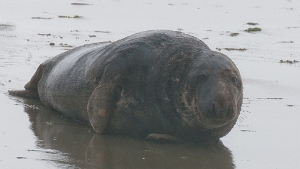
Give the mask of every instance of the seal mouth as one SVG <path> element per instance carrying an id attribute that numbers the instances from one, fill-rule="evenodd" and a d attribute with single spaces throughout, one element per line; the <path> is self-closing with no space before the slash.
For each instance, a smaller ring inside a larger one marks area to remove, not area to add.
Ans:
<path id="1" fill-rule="evenodd" d="M 207 123 L 214 128 L 218 128 L 223 126 L 229 123 L 235 119 L 236 115 L 234 108 L 229 108 L 232 106 L 228 106 L 230 107 L 226 110 L 228 111 L 220 112 L 216 110 L 211 111 L 207 110 L 206 112 L 208 113 L 204 113 L 203 112 L 204 116 L 202 119 L 204 124 L 208 124 Z"/>
<path id="2" fill-rule="evenodd" d="M 214 129 L 219 128 L 226 125 L 227 123 L 231 121 L 230 119 L 230 121 L 226 120 L 218 119 L 210 119 L 208 120 L 204 118 L 204 119 L 201 120 L 201 124 L 207 129 Z"/>
<path id="3" fill-rule="evenodd" d="M 183 119 L 186 125 L 187 125 L 192 128 L 202 130 L 209 130 L 219 128 L 226 125 L 229 122 L 233 120 L 233 118 L 211 118 L 211 117 L 209 118 L 203 115 L 202 111 L 198 111 L 194 110 L 189 113 L 184 115 Z M 195 109 L 197 109 L 196 107 Z"/>
<path id="4" fill-rule="evenodd" d="M 190 113 L 186 114 L 185 115 L 183 119 L 184 119 L 185 123 L 186 123 L 191 127 L 195 129 L 200 130 L 198 129 L 207 130 L 216 129 L 226 125 L 235 119 L 235 113 L 234 108 L 228 108 L 224 116 L 217 116 L 215 115 L 221 112 L 213 112 L 212 110 L 208 109 L 205 111 L 201 110 L 198 106 L 193 106 L 193 110 Z"/>
<path id="5" fill-rule="evenodd" d="M 196 115 L 190 115 L 187 122 L 187 120 L 184 120 L 187 125 L 188 123 L 188 126 L 196 130 L 202 130 L 200 131 L 215 129 L 219 128 L 226 125 L 229 121 L 217 119 L 215 120 L 208 119 L 201 117 L 200 117 Z"/>
<path id="6" fill-rule="evenodd" d="M 183 109 L 180 108 L 178 109 L 182 111 L 179 111 L 185 126 L 187 126 L 195 130 L 200 131 L 204 131 L 221 128 L 236 119 L 237 115 L 237 108 L 234 103 L 232 105 L 228 100 L 224 99 L 220 99 L 216 101 L 214 100 L 209 104 L 206 102 L 200 102 L 197 98 L 193 98 L 189 103 L 187 98 L 183 94 L 184 105 L 185 105 Z"/>

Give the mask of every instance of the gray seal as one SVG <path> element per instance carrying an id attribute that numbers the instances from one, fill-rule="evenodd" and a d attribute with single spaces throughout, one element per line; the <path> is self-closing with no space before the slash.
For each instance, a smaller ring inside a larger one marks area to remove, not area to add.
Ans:
<path id="1" fill-rule="evenodd" d="M 226 135 L 235 124 L 240 113 L 243 97 L 243 91 L 242 80 L 238 69 L 231 59 L 222 53 L 210 50 L 206 44 L 197 38 L 180 32 L 163 30 L 159 31 L 147 31 L 135 34 L 115 42 L 97 43 L 80 46 L 45 61 L 40 65 L 30 81 L 25 86 L 25 90 L 12 90 L 8 92 L 12 95 L 35 98 L 39 98 L 43 104 L 76 120 L 90 124 L 97 133 L 105 133 L 120 134 L 152 139 L 179 140 L 198 142 L 207 142 L 218 139 Z"/>

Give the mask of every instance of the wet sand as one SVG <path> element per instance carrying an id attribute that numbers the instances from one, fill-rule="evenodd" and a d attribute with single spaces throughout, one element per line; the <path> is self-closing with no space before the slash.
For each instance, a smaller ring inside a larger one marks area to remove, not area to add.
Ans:
<path id="1" fill-rule="evenodd" d="M 239 168 L 243 169 L 262 168 L 269 168 L 294 169 L 299 168 L 300 143 L 300 62 L 300 52 L 299 47 L 300 41 L 300 2 L 293 0 L 269 0 L 261 1 L 257 0 L 249 1 L 229 0 L 219 1 L 215 0 L 202 2 L 198 1 L 166 0 L 155 1 L 95 0 L 75 1 L 46 0 L 40 1 L 2 0 L 0 8 L 0 109 L 0 168 L 7 168 L 192 168 Z M 22 89 L 25 83 L 30 79 L 38 65 L 43 61 L 67 50 L 83 44 L 105 41 L 114 41 L 137 32 L 154 29 L 166 29 L 182 31 L 202 39 L 211 49 L 219 51 L 229 56 L 237 65 L 241 72 L 244 83 L 244 99 L 242 111 L 237 124 L 229 134 L 221 139 L 223 143 L 212 146 L 167 144 L 157 144 L 131 138 L 116 136 L 97 136 L 90 127 L 65 118 L 58 113 L 48 110 L 37 101 L 12 97 L 7 95 L 7 89 Z M 243 31 L 250 28 L 258 27 L 263 30 L 256 32 L 250 32 Z"/>

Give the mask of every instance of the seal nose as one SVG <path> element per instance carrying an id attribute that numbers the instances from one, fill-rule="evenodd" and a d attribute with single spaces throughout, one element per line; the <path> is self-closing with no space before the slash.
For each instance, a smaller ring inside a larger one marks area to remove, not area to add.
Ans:
<path id="1" fill-rule="evenodd" d="M 214 101 L 212 104 L 212 116 L 219 119 L 229 118 L 231 117 L 229 109 L 230 106 L 228 102 L 226 101 Z"/>

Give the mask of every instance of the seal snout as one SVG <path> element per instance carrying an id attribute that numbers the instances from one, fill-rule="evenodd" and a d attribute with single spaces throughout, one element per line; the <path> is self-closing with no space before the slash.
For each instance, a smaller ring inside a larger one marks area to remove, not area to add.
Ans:
<path id="1" fill-rule="evenodd" d="M 226 101 L 214 101 L 211 106 L 212 108 L 210 109 L 212 109 L 211 113 L 211 117 L 215 119 L 221 119 L 219 120 L 226 119 L 231 119 L 233 115 L 232 111 L 230 111 L 230 104 Z"/>
<path id="2" fill-rule="evenodd" d="M 228 93 L 226 92 L 219 92 L 219 93 L 215 95 L 214 99 L 211 100 L 210 105 L 209 103 L 207 109 L 206 118 L 207 118 L 213 121 L 218 122 L 225 123 L 232 120 L 233 119 L 235 115 L 234 110 L 234 108 L 231 102 L 229 101 L 232 100 L 228 97 Z"/>

